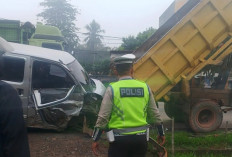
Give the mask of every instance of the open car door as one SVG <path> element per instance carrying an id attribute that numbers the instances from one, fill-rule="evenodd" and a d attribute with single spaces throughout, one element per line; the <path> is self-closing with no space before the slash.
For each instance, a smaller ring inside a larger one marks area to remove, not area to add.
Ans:
<path id="1" fill-rule="evenodd" d="M 65 68 L 60 65 L 43 61 L 34 60 L 33 64 L 32 73 L 32 96 L 35 106 L 43 121 L 47 123 L 48 125 L 52 125 L 59 128 L 64 129 L 67 125 L 72 116 L 78 116 L 83 106 L 83 100 L 84 94 L 82 89 L 80 85 L 76 83 L 68 73 Z"/>
<path id="2" fill-rule="evenodd" d="M 36 108 L 39 109 L 43 109 L 49 107 L 55 106 L 67 100 L 68 98 L 74 90 L 75 88 L 75 86 L 74 86 L 69 89 L 41 89 L 33 90 L 33 99 L 35 102 Z"/>

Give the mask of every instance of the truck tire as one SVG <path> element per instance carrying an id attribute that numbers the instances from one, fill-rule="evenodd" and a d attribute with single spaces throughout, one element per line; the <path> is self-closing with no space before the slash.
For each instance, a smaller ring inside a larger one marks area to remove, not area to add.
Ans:
<path id="1" fill-rule="evenodd" d="M 201 102 L 192 106 L 189 117 L 189 125 L 191 129 L 195 132 L 208 132 L 213 131 L 220 127 L 221 123 L 222 123 L 223 115 L 222 111 L 220 107 L 216 102 L 210 101 L 204 101 L 202 102 Z"/>

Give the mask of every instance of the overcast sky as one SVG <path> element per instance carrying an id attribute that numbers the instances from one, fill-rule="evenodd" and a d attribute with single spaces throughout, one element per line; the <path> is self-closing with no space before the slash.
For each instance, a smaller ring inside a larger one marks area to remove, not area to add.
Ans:
<path id="1" fill-rule="evenodd" d="M 69 0 L 79 11 L 81 13 L 77 15 L 77 19 L 76 24 L 80 31 L 81 32 L 86 32 L 84 27 L 88 24 L 94 19 L 98 22 L 105 31 L 104 35 L 108 36 L 119 37 L 126 37 L 130 35 L 136 35 L 150 27 L 158 28 L 159 21 L 159 17 L 168 7 L 174 0 Z M 0 18 L 15 20 L 19 20 L 23 22 L 29 21 L 35 24 L 37 20 L 36 15 L 41 12 L 43 8 L 38 4 L 44 0 L 0 0 L 0 7 L 1 5 L 0 14 Z M 107 43 L 122 43 L 118 40 L 108 40 L 104 42 L 108 45 Z M 81 39 L 83 39 L 83 35 L 79 34 Z"/>

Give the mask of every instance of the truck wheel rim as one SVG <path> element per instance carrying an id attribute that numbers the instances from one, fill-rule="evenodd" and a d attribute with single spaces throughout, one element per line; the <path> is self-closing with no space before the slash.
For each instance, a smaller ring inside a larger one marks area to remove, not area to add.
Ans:
<path id="1" fill-rule="evenodd" d="M 213 123 L 215 123 L 216 117 L 215 113 L 208 109 L 203 109 L 201 110 L 197 113 L 196 118 L 198 125 L 204 128 L 208 128 L 212 126 Z"/>

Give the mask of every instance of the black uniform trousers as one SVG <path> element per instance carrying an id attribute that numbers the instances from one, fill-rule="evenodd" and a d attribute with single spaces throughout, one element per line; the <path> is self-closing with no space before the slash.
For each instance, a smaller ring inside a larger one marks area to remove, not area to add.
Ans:
<path id="1" fill-rule="evenodd" d="M 124 136 L 116 136 L 114 142 L 110 143 L 108 153 L 108 157 L 145 157 L 147 149 L 147 144 L 146 135 L 128 135 Z"/>

